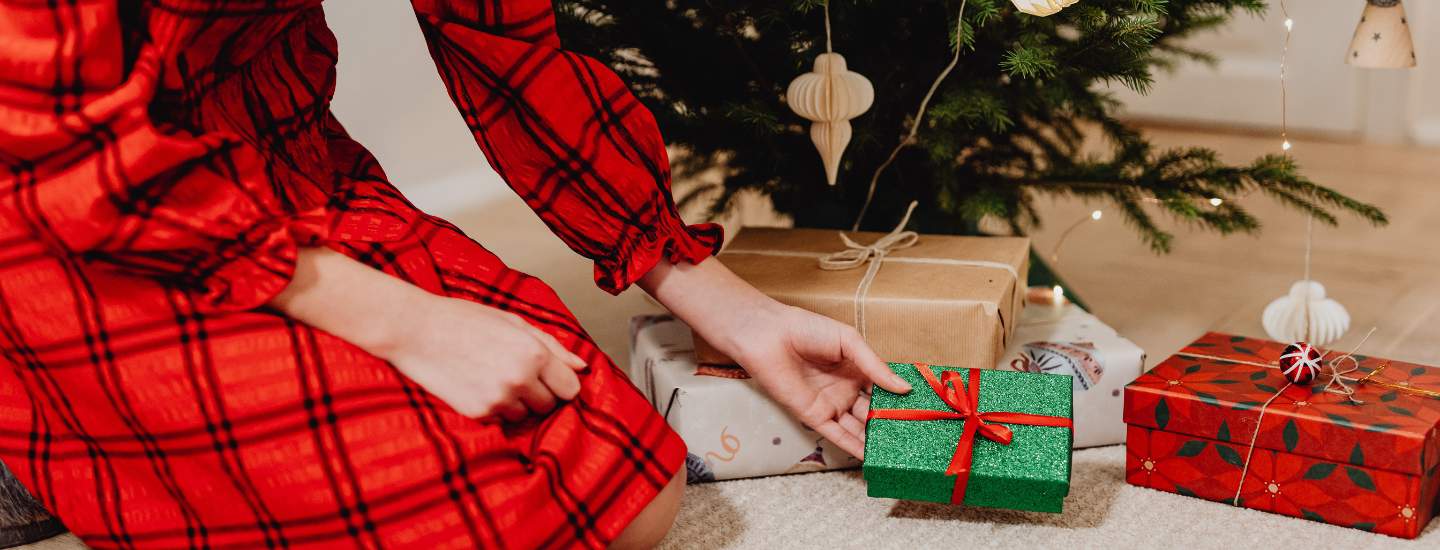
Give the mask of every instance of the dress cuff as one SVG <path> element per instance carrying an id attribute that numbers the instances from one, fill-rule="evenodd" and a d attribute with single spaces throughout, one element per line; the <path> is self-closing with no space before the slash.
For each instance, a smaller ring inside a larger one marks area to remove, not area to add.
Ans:
<path id="1" fill-rule="evenodd" d="M 653 223 L 642 227 L 630 226 L 626 228 L 614 253 L 610 257 L 597 259 L 595 263 L 595 280 L 598 287 L 612 294 L 619 294 L 652 269 L 662 258 L 668 260 L 672 265 L 681 262 L 696 264 L 719 252 L 723 241 L 723 228 L 717 224 L 710 223 L 686 225 L 672 208 L 659 208 Z"/>
<path id="2" fill-rule="evenodd" d="M 325 240 L 328 226 L 323 208 L 258 225 L 224 246 L 195 270 L 203 308 L 210 311 L 245 311 L 263 306 L 284 290 L 293 277 L 300 246 L 317 246 Z"/>

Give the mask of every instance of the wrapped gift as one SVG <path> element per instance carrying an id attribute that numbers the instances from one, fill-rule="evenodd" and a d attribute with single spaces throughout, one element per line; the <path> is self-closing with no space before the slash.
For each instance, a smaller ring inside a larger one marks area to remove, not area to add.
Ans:
<path id="1" fill-rule="evenodd" d="M 1079 448 L 1125 443 L 1126 427 L 1123 418 L 1123 388 L 1141 374 L 1146 358 L 1143 350 L 1092 315 L 1075 305 L 1037 305 L 1031 304 L 1021 315 L 1010 344 L 998 364 L 998 368 L 1018 371 L 1069 375 L 1073 377 L 1074 447 Z"/>
<path id="2" fill-rule="evenodd" d="M 1125 419 L 1128 424 L 1127 480 L 1130 484 L 1405 538 L 1415 538 L 1435 514 L 1440 477 L 1440 368 L 1332 351 L 1321 358 L 1321 374 L 1311 386 L 1291 385 L 1277 368 L 1286 344 L 1212 332 L 1192 343 L 1126 387 Z"/>
<path id="3" fill-rule="evenodd" d="M 903 396 L 875 387 L 866 432 L 864 475 L 869 496 L 1059 513 L 1070 486 L 1072 380 L 1057 375 L 891 363 L 891 368 L 915 388 Z"/>
<path id="4" fill-rule="evenodd" d="M 898 230 L 889 234 L 860 232 L 838 237 L 836 231 L 803 229 L 743 228 L 717 259 L 756 288 L 781 302 L 825 315 L 855 326 L 880 356 L 886 360 L 971 366 L 994 365 L 1008 342 L 1023 305 L 1029 254 L 1029 239 L 1008 237 L 967 237 L 923 235 Z M 697 337 L 697 354 L 702 364 L 731 364 L 729 359 Z"/>
<path id="5" fill-rule="evenodd" d="M 739 369 L 698 365 L 694 356 L 690 328 L 667 314 L 632 318 L 630 377 L 688 446 L 687 465 L 690 483 L 858 467 L 860 462 L 794 419 Z"/>

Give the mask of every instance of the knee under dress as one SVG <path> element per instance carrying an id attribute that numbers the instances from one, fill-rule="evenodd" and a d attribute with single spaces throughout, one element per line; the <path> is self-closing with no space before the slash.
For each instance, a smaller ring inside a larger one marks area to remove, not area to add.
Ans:
<path id="1" fill-rule="evenodd" d="M 416 210 L 387 180 L 376 161 L 329 113 L 338 49 L 317 0 L 137 0 L 4 1 L 0 11 L 0 460 L 86 543 L 95 548 L 597 547 L 611 541 L 681 467 L 685 448 L 545 284 L 513 269 L 446 221 Z M 666 153 L 653 118 L 607 67 L 561 48 L 548 0 L 414 0 L 415 11 L 439 74 L 492 166 L 565 243 L 594 262 L 597 284 L 618 293 L 659 261 L 699 263 L 719 246 L 719 228 L 681 223 L 670 195 Z M 288 283 L 299 247 L 326 246 L 438 294 L 480 302 L 518 314 L 590 362 L 579 397 L 547 416 L 508 426 L 464 418 L 375 356 L 263 306 Z"/>

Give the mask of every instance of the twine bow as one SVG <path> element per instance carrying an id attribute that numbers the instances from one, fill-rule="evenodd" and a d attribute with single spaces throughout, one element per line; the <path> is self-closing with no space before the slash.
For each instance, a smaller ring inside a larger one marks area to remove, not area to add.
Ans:
<path id="1" fill-rule="evenodd" d="M 955 451 L 945 473 L 956 478 L 951 499 L 952 504 L 963 503 L 968 485 L 973 456 L 974 443 L 977 436 L 1008 446 L 1013 440 L 1013 430 L 999 423 L 1074 429 L 1071 418 L 1003 411 L 983 412 L 978 411 L 981 369 L 968 369 L 968 385 L 959 371 L 947 370 L 938 379 L 928 365 L 916 363 L 915 367 L 931 388 L 951 410 L 871 409 L 867 418 L 911 421 L 964 420 L 963 431 L 957 442 Z"/>
<path id="2" fill-rule="evenodd" d="M 870 245 L 861 245 L 842 232 L 838 234 L 847 248 L 818 258 L 818 264 L 821 269 L 833 271 L 853 269 L 868 263 L 867 270 L 856 290 L 855 297 L 855 320 L 854 325 L 864 338 L 865 334 L 865 297 L 885 258 L 890 252 L 914 246 L 920 240 L 917 232 L 905 230 L 918 201 L 912 201 L 902 219 L 893 230 Z"/>

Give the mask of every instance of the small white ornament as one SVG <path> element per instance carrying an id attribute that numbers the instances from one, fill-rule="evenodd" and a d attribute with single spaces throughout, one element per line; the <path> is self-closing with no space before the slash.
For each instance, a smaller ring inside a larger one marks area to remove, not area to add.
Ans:
<path id="1" fill-rule="evenodd" d="M 1030 15 L 1043 17 L 1051 15 L 1060 11 L 1065 8 L 1078 2 L 1078 0 L 1012 0 L 1012 3 L 1016 6 L 1019 11 Z"/>
<path id="2" fill-rule="evenodd" d="M 1262 324 L 1268 335 L 1275 340 L 1285 342 L 1305 340 L 1314 345 L 1323 345 L 1338 339 L 1349 329 L 1350 317 L 1346 309 L 1335 300 L 1326 298 L 1325 288 L 1319 282 L 1302 280 L 1293 284 L 1288 295 L 1275 300 L 1266 307 L 1262 315 Z M 1307 312 L 1309 319 L 1309 335 L 1306 334 Z"/>
<path id="3" fill-rule="evenodd" d="M 795 113 L 811 121 L 811 138 L 820 154 L 826 172 L 827 182 L 833 186 L 836 182 L 841 157 L 852 137 L 850 120 L 866 112 L 873 105 L 874 89 L 868 78 L 849 70 L 842 55 L 831 52 L 822 54 L 816 58 L 813 71 L 799 76 L 790 84 L 786 94 L 788 104 Z"/>

